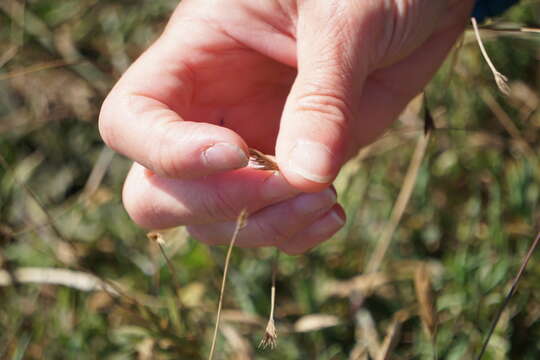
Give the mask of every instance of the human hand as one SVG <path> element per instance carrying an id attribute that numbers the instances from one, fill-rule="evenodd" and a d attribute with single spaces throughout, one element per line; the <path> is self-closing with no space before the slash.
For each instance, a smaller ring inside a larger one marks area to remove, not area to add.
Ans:
<path id="1" fill-rule="evenodd" d="M 345 216 L 329 186 L 344 163 L 361 148 L 382 133 L 430 79 L 465 26 L 474 0 L 377 0 L 363 1 L 341 0 L 220 0 L 184 0 L 178 7 L 163 34 L 127 71 L 105 101 L 100 117 L 100 131 L 107 144 L 135 161 L 124 188 L 124 203 L 132 218 L 143 227 L 156 228 L 184 225 L 201 240 L 214 244 L 227 242 L 237 216 L 244 207 L 253 215 L 238 240 L 240 246 L 259 246 L 274 245 L 289 253 L 300 253 L 325 240 L 341 227 Z M 246 168 L 248 146 L 276 156 L 280 174 Z"/>

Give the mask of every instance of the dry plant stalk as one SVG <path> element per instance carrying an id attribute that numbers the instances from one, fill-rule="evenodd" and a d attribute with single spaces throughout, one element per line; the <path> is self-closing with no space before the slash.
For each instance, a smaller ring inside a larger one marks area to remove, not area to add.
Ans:
<path id="1" fill-rule="evenodd" d="M 481 360 L 486 350 L 492 335 L 497 325 L 504 310 L 517 290 L 517 287 L 534 252 L 540 242 L 540 231 L 534 240 L 525 256 L 516 276 L 513 280 L 510 289 L 493 320 L 487 335 L 482 346 L 482 348 L 476 360 Z"/>
<path id="2" fill-rule="evenodd" d="M 425 331 L 433 344 L 436 336 L 438 321 L 438 317 L 435 306 L 435 297 L 431 282 L 429 271 L 426 264 L 422 263 L 417 269 L 415 273 L 414 282 L 416 295 L 419 303 L 419 314 Z"/>
<path id="3" fill-rule="evenodd" d="M 380 350 L 375 360 L 386 360 L 391 358 L 391 354 L 393 350 L 397 344 L 401 334 L 401 328 L 403 323 L 408 319 L 410 314 L 407 310 L 401 310 L 395 314 L 394 318 L 387 331 L 387 334 L 383 342 Z"/>
<path id="4" fill-rule="evenodd" d="M 60 244 L 64 244 L 69 247 L 74 255 L 74 264 L 68 263 L 59 257 L 58 260 L 67 266 L 73 266 L 83 272 L 89 274 L 104 284 L 100 289 L 107 292 L 112 297 L 118 296 L 123 299 L 137 305 L 141 312 L 145 312 L 150 318 L 158 330 L 161 326 L 157 323 L 158 315 L 152 311 L 150 307 L 145 307 L 138 298 L 129 293 L 113 282 L 100 276 L 90 269 L 83 266 L 78 263 L 77 250 L 75 246 L 63 233 L 50 213 L 30 187 L 24 182 L 18 179 L 14 171 L 4 157 L 0 153 L 0 165 L 5 169 L 7 173 L 12 175 L 14 180 L 34 202 L 40 210 L 46 217 L 48 222 L 47 224 L 60 242 Z M 124 309 L 131 312 L 129 308 Z M 32 229 L 34 232 L 36 229 Z M 114 291 L 109 291 L 111 289 Z"/>
<path id="5" fill-rule="evenodd" d="M 380 342 L 380 338 L 376 326 L 375 321 L 370 313 L 366 308 L 362 308 L 357 311 L 355 318 L 355 321 L 357 329 L 356 334 L 356 339 L 358 344 L 365 344 L 368 352 L 371 358 L 376 358 L 377 354 L 379 354 L 381 346 Z"/>
<path id="6" fill-rule="evenodd" d="M 276 249 L 272 270 L 271 302 L 271 304 L 269 319 L 265 331 L 265 333 L 259 345 L 259 348 L 267 348 L 274 349 L 277 344 L 277 332 L 274 319 L 275 301 L 276 283 L 277 265 L 279 257 L 279 250 Z M 262 170 L 278 171 L 279 169 L 278 165 L 273 159 L 257 150 L 250 147 L 249 151 L 250 157 L 248 166 L 255 169 Z"/>
<path id="7" fill-rule="evenodd" d="M 248 215 L 245 208 L 240 214 L 237 220 L 236 226 L 227 252 L 223 276 L 214 331 L 209 358 L 207 359 L 212 360 L 214 355 L 218 330 L 221 317 L 221 313 L 224 293 L 229 264 L 232 251 L 240 230 L 246 225 Z M 276 344 L 277 336 L 274 320 L 275 296 L 275 283 L 277 263 L 279 253 L 276 249 L 276 254 L 273 269 L 272 277 L 271 300 L 271 309 L 268 323 L 266 328 L 265 335 L 260 343 L 259 347 L 267 347 L 274 348 Z M 248 167 L 259 170 L 268 170 L 277 171 L 279 168 L 276 162 L 256 149 L 249 148 L 249 160 Z"/>
<path id="8" fill-rule="evenodd" d="M 482 54 L 489 67 L 493 74 L 497 86 L 502 93 L 506 95 L 510 95 L 510 89 L 507 83 L 508 78 L 499 72 L 494 65 L 489 56 L 483 44 L 478 28 L 476 20 L 473 16 L 471 20 L 476 38 Z"/>
<path id="9" fill-rule="evenodd" d="M 366 268 L 365 273 L 369 274 L 377 272 L 380 268 L 388 250 L 391 244 L 392 238 L 397 227 L 403 215 L 410 198 L 416 182 L 420 167 L 427 149 L 431 135 L 430 131 L 424 137 L 423 133 L 419 138 L 402 186 L 400 192 L 392 210 L 391 217 L 385 227 L 375 250 Z"/>
<path id="10" fill-rule="evenodd" d="M 162 234 L 157 231 L 152 231 L 147 234 L 147 238 L 157 244 L 164 259 L 167 265 L 173 281 L 173 285 L 176 291 L 176 296 L 175 296 L 177 304 L 177 308 L 181 309 L 182 305 L 180 299 L 180 283 L 176 275 L 176 271 L 172 262 L 171 262 L 164 249 L 165 241 Z"/>
<path id="11" fill-rule="evenodd" d="M 210 353 L 208 359 L 212 360 L 214 355 L 221 314 L 222 307 L 225 288 L 229 265 L 233 247 L 239 234 L 240 230 L 246 226 L 248 213 L 247 214 L 247 210 L 243 209 L 237 219 L 236 226 L 229 245 L 226 257 L 222 281 L 219 300 L 214 331 L 211 347 Z"/>
<path id="12" fill-rule="evenodd" d="M 277 346 L 277 331 L 275 325 L 274 316 L 275 304 L 276 282 L 277 266 L 279 258 L 279 252 L 276 248 L 275 255 L 272 270 L 272 275 L 271 298 L 271 305 L 269 319 L 265 331 L 265 333 L 258 347 L 264 349 L 268 348 L 273 349 Z"/>
<path id="13" fill-rule="evenodd" d="M 113 296 L 118 296 L 119 294 L 114 287 L 96 276 L 85 272 L 74 271 L 66 269 L 52 268 L 25 267 L 19 268 L 11 272 L 0 270 L 0 286 L 9 286 L 15 283 L 26 283 L 49 284 L 60 285 L 75 289 L 82 291 L 98 291 L 102 290 Z"/>

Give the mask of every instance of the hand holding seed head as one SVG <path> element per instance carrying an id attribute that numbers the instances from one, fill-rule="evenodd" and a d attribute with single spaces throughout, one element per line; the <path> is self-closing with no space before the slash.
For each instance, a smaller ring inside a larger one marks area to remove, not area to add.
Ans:
<path id="1" fill-rule="evenodd" d="M 226 243 L 233 230 L 236 217 L 244 207 L 250 213 L 250 221 L 237 240 L 237 244 L 246 247 L 275 246 L 291 254 L 301 253 L 327 239 L 343 225 L 345 216 L 331 185 L 343 164 L 362 147 L 370 143 L 391 124 L 411 98 L 421 91 L 437 69 L 464 28 L 474 0 L 376 0 L 364 1 L 342 0 L 274 0 L 262 1 L 234 0 L 182 0 L 161 37 L 130 67 L 106 99 L 100 117 L 100 131 L 107 145 L 136 161 L 126 180 L 123 196 L 126 208 L 134 220 L 142 226 L 154 229 L 184 225 L 199 239 L 210 244 Z M 264 171 L 248 166 L 250 155 L 249 147 L 274 156 L 280 171 Z"/>

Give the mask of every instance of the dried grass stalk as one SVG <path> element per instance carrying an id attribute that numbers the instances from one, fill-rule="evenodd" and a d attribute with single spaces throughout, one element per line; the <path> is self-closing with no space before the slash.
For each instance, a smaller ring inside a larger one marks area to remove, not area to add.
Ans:
<path id="1" fill-rule="evenodd" d="M 244 338 L 240 332 L 230 325 L 224 323 L 222 327 L 222 332 L 224 336 L 232 348 L 233 352 L 234 352 L 231 356 L 232 359 L 239 360 L 253 360 L 253 354 L 252 348 L 249 342 Z"/>
<path id="2" fill-rule="evenodd" d="M 436 335 L 438 321 L 438 317 L 435 306 L 435 297 L 431 282 L 430 275 L 427 265 L 423 263 L 416 269 L 414 280 L 415 290 L 419 305 L 419 314 L 425 331 L 429 338 L 433 341 Z"/>
<path id="3" fill-rule="evenodd" d="M 233 247 L 238 237 L 240 230 L 246 226 L 247 222 L 247 210 L 242 210 L 237 219 L 236 226 L 229 245 L 226 257 L 223 275 L 218 306 L 214 331 L 211 347 L 210 353 L 208 359 L 212 360 L 215 352 L 215 349 L 220 320 L 224 294 L 229 265 Z"/>
<path id="4" fill-rule="evenodd" d="M 503 302 L 500 306 L 493 320 L 487 335 L 484 341 L 480 352 L 476 360 L 481 360 L 487 349 L 489 342 L 500 319 L 503 312 L 509 303 L 514 294 L 516 293 L 518 285 L 533 254 L 540 242 L 540 231 L 536 236 L 523 260 L 518 272 L 512 282 L 511 287 L 505 298 Z"/>
<path id="5" fill-rule="evenodd" d="M 391 354 L 393 350 L 397 344 L 401 334 L 401 329 L 402 325 L 409 317 L 409 311 L 403 310 L 396 313 L 392 322 L 388 329 L 387 334 L 385 338 L 378 354 L 375 360 L 385 360 L 390 359 Z"/>
<path id="6" fill-rule="evenodd" d="M 275 325 L 274 316 L 275 302 L 276 282 L 277 264 L 279 256 L 279 250 L 276 249 L 272 271 L 271 302 L 271 306 L 269 318 L 265 331 L 265 333 L 259 345 L 259 348 L 267 348 L 274 349 L 277 344 L 277 331 Z M 279 168 L 276 162 L 270 157 L 255 149 L 251 148 L 249 150 L 250 156 L 248 166 L 255 169 L 262 170 L 278 171 Z"/>
<path id="7" fill-rule="evenodd" d="M 365 273 L 374 273 L 378 271 L 391 244 L 392 238 L 405 210 L 413 191 L 421 164 L 427 149 L 431 135 L 430 131 L 426 136 L 422 135 L 419 138 L 402 186 L 400 192 L 392 210 L 391 217 L 385 227 L 375 250 L 372 255 L 370 260 L 367 265 Z"/>
<path id="8" fill-rule="evenodd" d="M 274 317 L 275 303 L 276 286 L 277 266 L 279 258 L 279 250 L 276 249 L 272 269 L 272 275 L 271 298 L 271 305 L 269 319 L 265 331 L 265 333 L 258 347 L 264 349 L 268 348 L 273 349 L 277 346 L 277 331 L 275 325 Z"/>
<path id="9" fill-rule="evenodd" d="M 357 343 L 361 343 L 365 345 L 371 358 L 375 358 L 380 351 L 381 346 L 378 332 L 376 328 L 375 322 L 370 312 L 366 308 L 362 308 L 357 311 L 356 316 L 356 339 Z"/>
<path id="10" fill-rule="evenodd" d="M 340 320 L 337 316 L 333 315 L 325 314 L 309 314 L 302 317 L 294 323 L 294 332 L 308 332 L 317 331 L 331 327 L 336 326 L 340 324 Z"/>
<path id="11" fill-rule="evenodd" d="M 165 243 L 163 236 L 160 232 L 154 231 L 150 231 L 152 232 L 147 233 L 147 238 L 157 244 L 164 259 L 167 265 L 173 281 L 173 285 L 175 289 L 176 293 L 175 300 L 176 298 L 177 308 L 182 308 L 180 297 L 181 292 L 180 291 L 180 283 L 176 275 L 176 270 L 173 264 L 170 260 L 164 249 Z"/>
<path id="12" fill-rule="evenodd" d="M 15 283 L 26 283 L 49 284 L 65 286 L 82 291 L 98 291 L 103 290 L 115 296 L 118 295 L 117 289 L 98 277 L 88 273 L 81 272 L 64 269 L 54 268 L 25 267 L 17 269 L 11 273 L 4 270 L 0 270 L 0 286 L 9 286 Z"/>
<path id="13" fill-rule="evenodd" d="M 478 28 L 476 20 L 473 16 L 471 20 L 476 38 L 482 54 L 489 67 L 493 74 L 497 86 L 502 93 L 506 95 L 510 95 L 510 89 L 507 83 L 508 82 L 508 78 L 499 72 L 496 68 L 488 55 L 481 38 Z"/>

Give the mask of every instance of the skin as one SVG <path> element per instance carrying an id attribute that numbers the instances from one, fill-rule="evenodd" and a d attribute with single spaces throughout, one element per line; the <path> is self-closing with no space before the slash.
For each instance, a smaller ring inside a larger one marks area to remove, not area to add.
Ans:
<path id="1" fill-rule="evenodd" d="M 275 246 L 290 254 L 302 253 L 333 235 L 344 224 L 345 216 L 330 185 L 345 162 L 382 133 L 432 77 L 463 30 L 473 6 L 472 0 L 183 0 L 173 15 L 164 33 L 125 73 L 104 102 L 100 116 L 100 131 L 106 144 L 135 161 L 126 181 L 123 196 L 126 209 L 136 223 L 144 227 L 155 229 L 184 225 L 200 240 L 212 244 L 228 243 L 237 214 L 245 207 L 250 211 L 249 223 L 237 243 L 241 246 Z M 246 167 L 249 147 L 275 155 L 280 171 L 276 173 Z"/>

